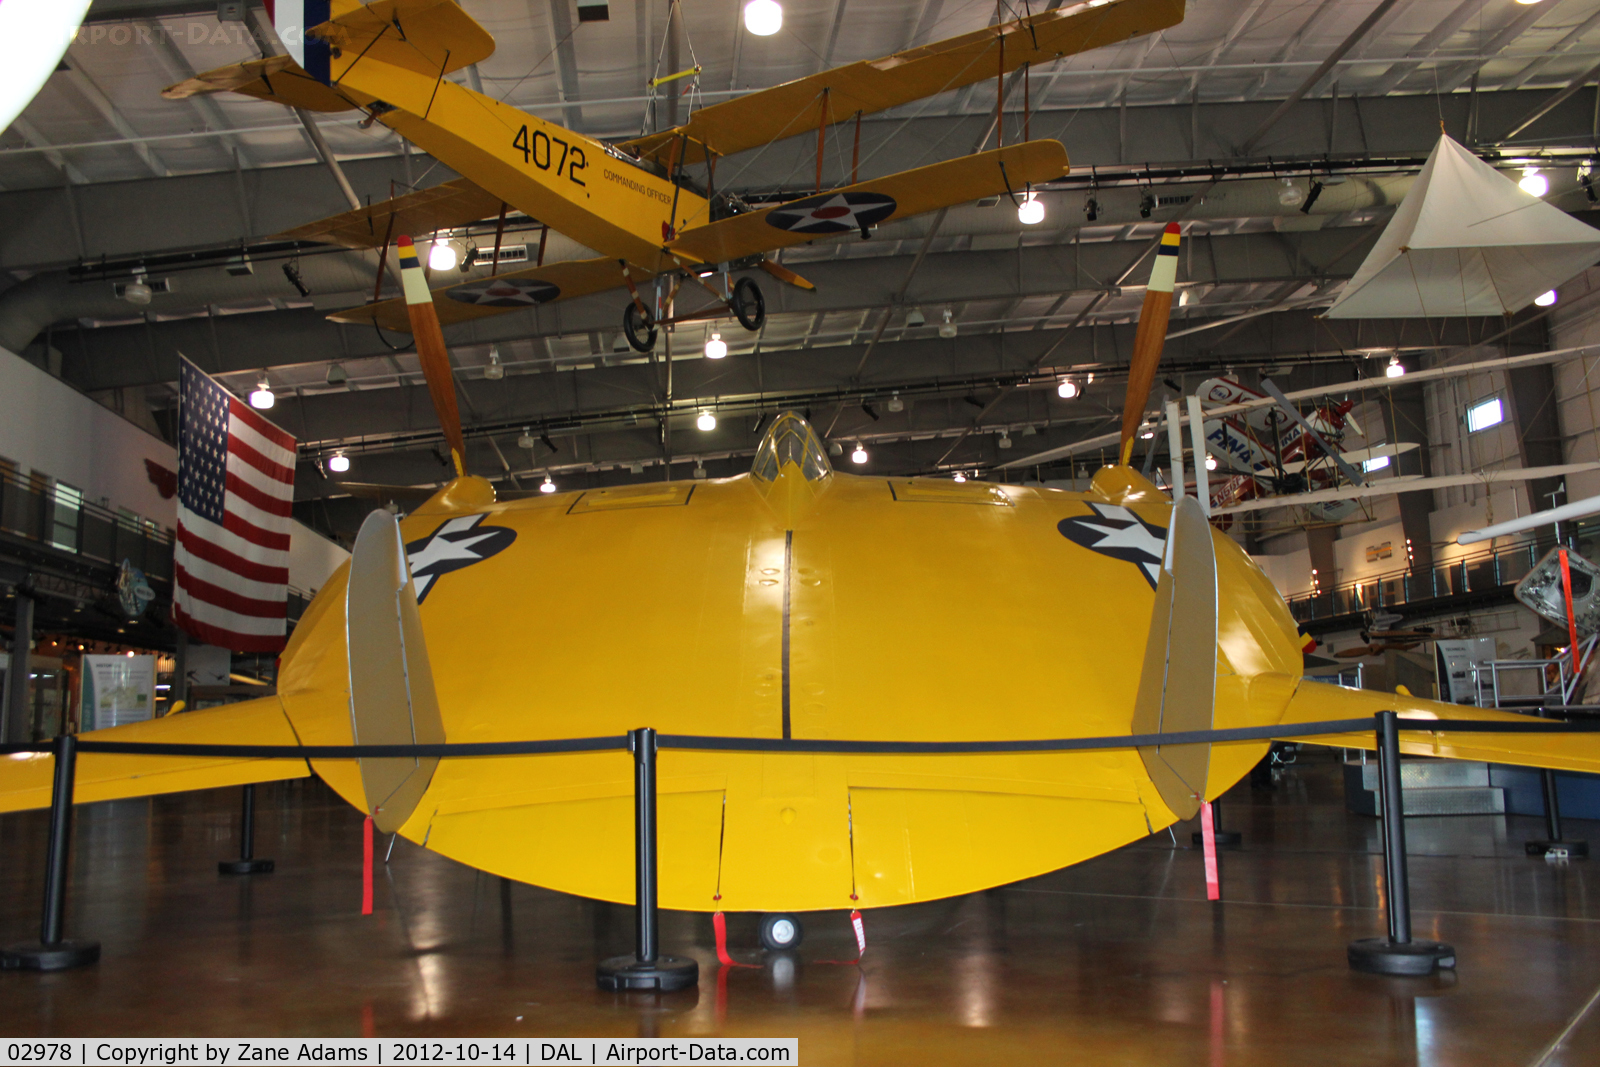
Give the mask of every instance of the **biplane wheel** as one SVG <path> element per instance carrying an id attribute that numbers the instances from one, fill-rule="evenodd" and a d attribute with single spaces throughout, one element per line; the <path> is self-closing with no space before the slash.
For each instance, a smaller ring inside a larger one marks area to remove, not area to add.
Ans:
<path id="1" fill-rule="evenodd" d="M 803 935 L 803 929 L 799 919 L 789 914 L 776 913 L 764 916 L 759 926 L 759 937 L 764 947 L 771 951 L 784 951 L 796 948 L 801 942 Z"/>
<path id="2" fill-rule="evenodd" d="M 730 302 L 731 309 L 742 326 L 748 331 L 758 331 L 765 322 L 765 309 L 764 296 L 756 283 L 748 278 L 742 278 L 735 284 Z"/>
<path id="3" fill-rule="evenodd" d="M 648 353 L 653 350 L 657 337 L 657 328 L 648 315 L 641 312 L 636 303 L 629 303 L 625 308 L 623 321 L 624 333 L 631 347 L 640 353 Z"/>

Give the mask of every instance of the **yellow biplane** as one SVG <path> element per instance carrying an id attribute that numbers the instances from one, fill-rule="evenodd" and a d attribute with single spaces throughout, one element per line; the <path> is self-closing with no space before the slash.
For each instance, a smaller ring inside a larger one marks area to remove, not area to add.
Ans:
<path id="1" fill-rule="evenodd" d="M 461 475 L 401 521 L 377 511 L 364 527 L 350 564 L 323 587 L 283 653 L 276 696 L 94 733 L 99 740 L 286 745 L 517 741 L 614 736 L 645 725 L 669 734 L 803 741 L 973 742 L 972 750 L 938 754 L 666 750 L 660 760 L 660 904 L 671 909 L 783 912 L 906 904 L 975 891 L 1078 863 L 1191 817 L 1265 756 L 1269 739 L 1060 752 L 982 752 L 980 743 L 1318 723 L 1392 709 L 1408 716 L 1519 720 L 1520 716 L 1304 681 L 1301 636 L 1277 590 L 1234 542 L 1210 527 L 1192 497 L 1174 502 L 1127 465 L 1166 333 L 1180 235 L 1172 225 L 1157 254 L 1135 345 L 1118 462 L 1099 471 L 1088 491 L 843 474 L 802 417 L 782 414 L 769 425 L 748 475 L 499 500 L 485 479 Z M 352 10 L 335 20 L 334 84 L 321 85 L 270 61 L 212 80 L 275 98 L 362 104 L 443 159 L 478 158 L 477 185 L 555 221 L 645 272 L 723 261 L 771 245 L 762 216 L 696 221 L 706 202 L 665 215 L 678 188 L 643 164 L 738 148 L 738 123 L 721 124 L 709 107 L 679 131 L 635 143 L 622 157 L 579 137 L 584 185 L 543 170 L 512 141 L 556 130 L 436 78 L 441 65 L 424 32 L 454 33 L 451 63 L 483 56 L 453 3 L 391 2 Z M 634 786 L 629 761 L 613 751 L 441 760 L 272 760 L 88 753 L 79 759 L 79 802 L 317 775 L 386 831 L 497 875 L 603 900 L 633 900 Z M 1406 752 L 1600 772 L 1600 744 L 1588 736 L 1408 734 Z M 1058 25 L 1132 32 L 1177 4 L 1116 0 L 1036 17 L 1041 45 Z M 957 162 L 963 198 L 996 182 L 1002 158 L 1015 181 L 1063 165 L 1058 155 L 1027 145 Z M 48 804 L 51 758 L 35 754 L 0 764 L 0 812 Z M 960 50 L 938 45 L 859 68 L 861 83 Z M 438 329 L 428 292 L 415 282 L 395 323 Z M 579 270 L 611 285 L 592 264 L 567 264 L 517 275 L 570 289 Z M 447 367 L 430 364 L 442 422 L 459 448 Z M 916 182 L 903 176 L 859 186 L 920 208 Z M 1372 733 L 1298 737 L 1334 746 L 1373 748 Z M 416 202 L 389 210 L 399 228 L 418 226 Z M 886 106 L 906 96 L 885 90 L 848 107 Z M 478 314 L 446 293 L 438 307 Z"/>
<path id="2" fill-rule="evenodd" d="M 868 233 L 878 224 L 993 195 L 1024 195 L 1027 187 L 1062 177 L 1069 167 L 1064 147 L 1054 139 L 1020 143 L 834 189 L 822 189 L 820 164 L 816 196 L 754 209 L 714 192 L 716 160 L 783 138 L 817 132 L 819 161 L 828 127 L 929 96 L 1174 25 L 1183 18 L 1184 0 L 1091 0 L 878 59 L 854 63 L 694 111 L 686 125 L 612 145 L 602 143 L 447 80 L 444 76 L 487 58 L 495 48 L 491 36 L 452 0 L 333 0 L 328 21 L 305 28 L 286 26 L 285 39 L 305 42 L 287 54 L 208 71 L 165 91 L 168 98 L 228 90 L 318 112 L 361 109 L 466 177 L 298 228 L 281 236 L 358 248 L 386 248 L 398 234 L 418 235 L 466 225 L 516 209 L 602 254 L 596 258 L 528 267 L 438 288 L 435 296 L 444 325 L 626 286 L 633 298 L 624 308 L 624 330 L 636 350 L 650 351 L 658 328 L 673 321 L 673 298 L 684 282 L 704 287 L 715 303 L 692 318 L 733 315 L 749 331 L 761 328 L 765 302 L 752 277 L 732 278 L 733 271 L 757 269 L 807 290 L 812 285 L 765 256 L 770 251 L 837 233 Z M 331 315 L 334 320 L 409 329 L 404 303 L 397 298 Z M 704 167 L 704 184 L 688 178 L 689 166 Z M 656 283 L 649 299 L 637 290 L 647 280 Z"/>

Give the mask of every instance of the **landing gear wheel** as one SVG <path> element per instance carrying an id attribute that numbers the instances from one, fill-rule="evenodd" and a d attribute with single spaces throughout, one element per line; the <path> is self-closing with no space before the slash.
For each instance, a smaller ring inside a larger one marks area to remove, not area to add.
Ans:
<path id="1" fill-rule="evenodd" d="M 763 326 L 765 319 L 765 308 L 764 297 L 756 283 L 748 278 L 740 278 L 735 285 L 730 302 L 731 309 L 742 326 L 748 331 L 755 332 Z"/>
<path id="2" fill-rule="evenodd" d="M 657 337 L 656 326 L 647 313 L 641 312 L 636 303 L 629 303 L 625 308 L 623 323 L 624 332 L 630 346 L 635 350 L 642 353 L 648 353 L 653 350 Z"/>
<path id="3" fill-rule="evenodd" d="M 764 916 L 759 927 L 759 937 L 764 947 L 771 951 L 784 951 L 796 948 L 801 942 L 803 935 L 803 929 L 799 919 L 792 915 L 779 913 Z"/>

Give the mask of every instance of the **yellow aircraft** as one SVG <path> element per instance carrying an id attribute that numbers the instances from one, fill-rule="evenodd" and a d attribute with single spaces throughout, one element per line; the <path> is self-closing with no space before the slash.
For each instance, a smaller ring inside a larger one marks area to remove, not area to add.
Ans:
<path id="1" fill-rule="evenodd" d="M 322 588 L 283 653 L 276 696 L 85 735 L 104 740 L 285 745 L 517 741 L 605 736 L 648 725 L 664 733 L 764 739 L 977 742 L 1120 735 L 1317 722 L 1395 710 L 1407 716 L 1517 720 L 1520 716 L 1302 680 L 1302 638 L 1275 588 L 1234 542 L 1208 526 L 1193 498 L 1173 502 L 1127 464 L 1166 330 L 1179 236 L 1173 226 L 1158 253 L 1135 348 L 1119 463 L 1101 469 L 1087 491 L 834 472 L 815 432 L 793 413 L 772 420 L 748 475 L 498 500 L 487 480 L 461 475 L 401 521 L 377 511 L 362 529 L 351 563 Z M 889 906 L 968 893 L 1074 864 L 1169 827 L 1233 785 L 1267 753 L 1263 741 L 1068 752 L 846 755 L 665 749 L 660 758 L 660 904 L 678 910 L 783 912 Z M 437 760 L 272 760 L 88 753 L 79 758 L 75 798 L 86 802 L 317 775 L 386 831 L 496 875 L 614 902 L 633 900 L 633 783 L 630 757 L 610 751 Z M 1594 737 L 1406 733 L 1407 753 L 1600 772 L 1600 745 Z M 48 804 L 52 759 L 30 754 L 0 762 L 0 812 Z M 438 325 L 426 290 L 411 282 L 407 322 L 431 338 Z M 1371 749 L 1372 733 L 1295 739 Z M 383 114 L 422 144 L 432 127 Z M 460 426 L 440 402 L 447 439 L 460 442 Z M 347 82 L 363 68 L 345 48 Z M 444 83 L 441 104 L 468 100 Z"/>

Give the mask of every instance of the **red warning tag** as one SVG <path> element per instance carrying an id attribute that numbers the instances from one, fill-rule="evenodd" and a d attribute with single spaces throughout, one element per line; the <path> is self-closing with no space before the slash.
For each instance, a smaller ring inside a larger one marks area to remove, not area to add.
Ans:
<path id="1" fill-rule="evenodd" d="M 858 946 L 858 955 L 864 955 L 866 943 L 863 920 L 859 910 L 851 910 L 850 919 Z"/>

